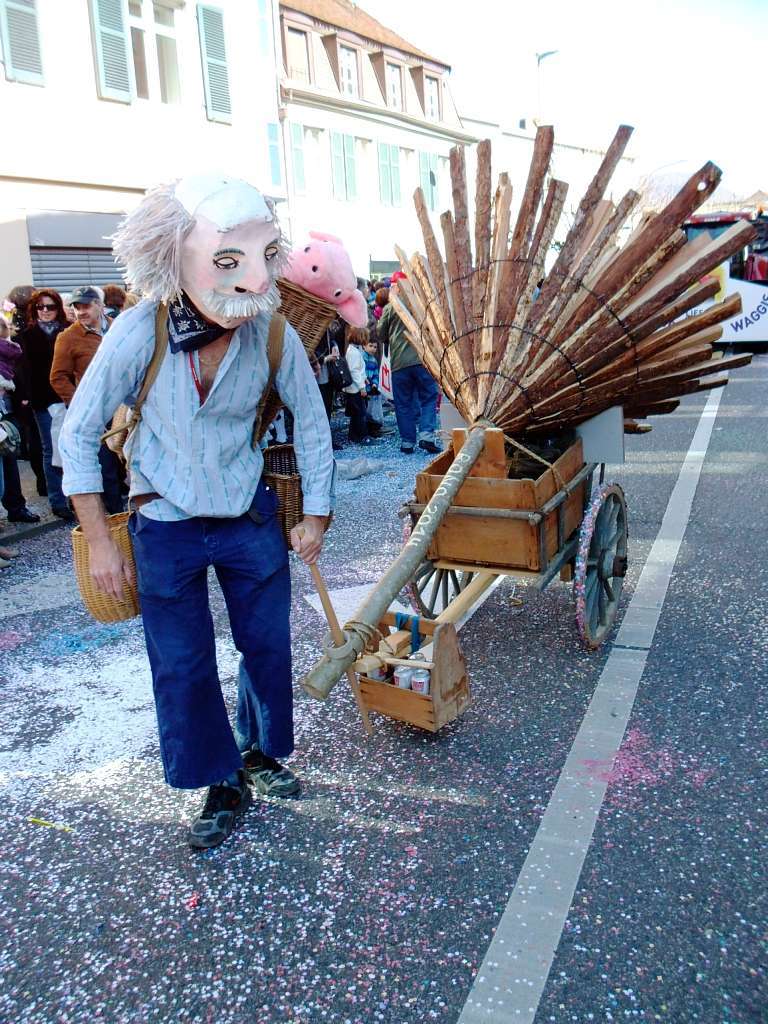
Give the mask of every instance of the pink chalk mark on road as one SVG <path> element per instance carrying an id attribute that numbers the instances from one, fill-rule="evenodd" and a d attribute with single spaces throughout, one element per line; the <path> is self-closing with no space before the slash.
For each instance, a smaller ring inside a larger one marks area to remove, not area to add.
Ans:
<path id="1" fill-rule="evenodd" d="M 677 753 L 665 748 L 654 749 L 651 745 L 650 737 L 640 729 L 635 728 L 628 731 L 620 748 L 613 760 L 585 759 L 582 763 L 586 772 L 594 778 L 607 783 L 606 803 L 612 806 L 626 808 L 638 803 L 640 795 L 634 791 L 644 788 L 655 787 L 670 782 L 678 772 L 682 772 L 695 788 L 700 789 L 715 774 L 714 769 L 696 767 L 696 759 L 689 755 L 684 757 Z"/>
<path id="2" fill-rule="evenodd" d="M 14 631 L 5 631 L 0 633 L 0 650 L 5 651 L 13 650 L 21 645 L 28 639 L 27 636 Z"/>

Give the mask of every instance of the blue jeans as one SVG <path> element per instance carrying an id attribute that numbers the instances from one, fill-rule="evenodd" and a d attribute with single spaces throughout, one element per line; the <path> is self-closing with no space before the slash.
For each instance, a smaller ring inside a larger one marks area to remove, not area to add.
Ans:
<path id="1" fill-rule="evenodd" d="M 241 752 L 254 745 L 272 757 L 285 757 L 293 751 L 292 683 L 289 617 L 290 607 L 290 578 L 287 549 L 276 514 L 277 500 L 273 491 L 260 484 L 250 512 L 233 519 L 202 517 L 163 523 L 134 512 L 129 521 L 134 550 L 144 630 L 151 667 L 161 752 L 166 781 L 175 788 L 190 789 L 216 784 L 242 766 Z M 241 655 L 236 736 L 230 724 L 218 677 L 213 622 L 208 601 L 207 568 L 213 566 L 225 597 L 234 643 Z"/>
<path id="2" fill-rule="evenodd" d="M 393 394 L 397 424 L 402 443 L 407 446 L 415 447 L 418 429 L 418 440 L 432 440 L 436 428 L 438 388 L 433 378 L 423 366 L 417 364 L 394 371 L 392 375 Z"/>
<path id="3" fill-rule="evenodd" d="M 49 503 L 52 509 L 65 512 L 68 508 L 68 501 L 62 491 L 62 468 L 52 465 L 52 459 L 53 451 L 51 433 L 51 416 L 47 409 L 33 411 L 40 436 L 43 455 L 43 468 L 47 487 Z"/>

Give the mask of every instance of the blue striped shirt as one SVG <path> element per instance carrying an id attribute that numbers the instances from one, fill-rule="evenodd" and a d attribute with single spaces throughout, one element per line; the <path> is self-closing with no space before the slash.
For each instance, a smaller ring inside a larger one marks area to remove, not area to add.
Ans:
<path id="1" fill-rule="evenodd" d="M 249 509 L 263 468 L 263 453 L 250 445 L 256 410 L 269 375 L 267 351 L 268 317 L 261 315 L 236 329 L 204 404 L 200 405 L 187 354 L 168 351 L 143 406 L 141 420 L 126 446 L 131 474 L 131 496 L 155 491 L 163 497 L 143 505 L 142 514 L 157 520 L 177 520 L 196 516 L 235 517 Z M 99 438 L 120 403 L 133 404 L 154 351 L 156 304 L 146 300 L 121 314 L 103 339 L 77 389 L 67 413 L 59 442 L 64 472 L 64 492 L 68 495 L 103 491 L 98 456 Z M 329 426 L 319 389 L 300 340 L 293 328 L 286 324 L 283 357 L 275 382 L 282 400 L 294 415 L 294 444 L 302 484 L 305 514 L 324 515 L 330 511 L 334 464 Z"/>

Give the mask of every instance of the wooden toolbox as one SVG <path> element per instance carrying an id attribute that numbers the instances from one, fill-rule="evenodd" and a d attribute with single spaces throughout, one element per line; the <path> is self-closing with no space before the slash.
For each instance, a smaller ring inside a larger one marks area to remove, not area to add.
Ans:
<path id="1" fill-rule="evenodd" d="M 402 621 L 399 629 L 390 632 L 389 627 L 395 625 L 396 619 L 392 613 L 388 613 L 380 625 L 381 638 L 376 648 L 376 656 L 405 660 L 411 652 L 412 628 L 414 621 L 429 660 L 425 662 L 414 662 L 414 667 L 427 667 L 430 672 L 430 692 L 428 696 L 397 687 L 393 683 L 375 680 L 365 675 L 365 655 L 356 666 L 361 697 L 367 709 L 433 732 L 456 718 L 470 705 L 471 697 L 465 659 L 459 645 L 456 630 L 452 622 L 441 623 L 409 615 L 404 629 Z"/>
<path id="2" fill-rule="evenodd" d="M 490 429 L 486 433 L 485 447 L 468 478 L 459 489 L 451 509 L 439 527 L 428 551 L 429 559 L 448 561 L 469 566 L 489 566 L 538 572 L 563 544 L 558 529 L 558 513 L 556 509 L 537 516 L 562 487 L 575 477 L 584 464 L 581 438 L 577 439 L 553 465 L 553 469 L 545 469 L 537 479 L 510 479 L 502 430 Z M 416 502 L 425 506 L 437 489 L 465 439 L 466 430 L 454 430 L 452 447 L 443 452 L 416 477 Z M 577 529 L 582 519 L 587 481 L 581 481 L 565 499 L 562 531 L 566 539 Z M 534 517 L 504 518 L 503 510 L 532 513 Z M 462 509 L 478 510 L 477 514 L 461 514 Z"/>

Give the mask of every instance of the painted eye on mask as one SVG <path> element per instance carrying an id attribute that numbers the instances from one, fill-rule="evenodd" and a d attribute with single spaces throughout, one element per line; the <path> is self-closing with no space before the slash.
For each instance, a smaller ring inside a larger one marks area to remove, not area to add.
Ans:
<path id="1" fill-rule="evenodd" d="M 277 245 L 271 245 L 266 248 L 264 253 L 266 261 L 270 261 L 274 259 L 278 254 L 279 250 Z"/>
<path id="2" fill-rule="evenodd" d="M 227 271 L 236 269 L 239 265 L 239 261 L 236 257 L 245 255 L 242 250 L 236 249 L 224 249 L 216 252 L 213 257 L 212 261 L 214 266 L 218 269 Z"/>

